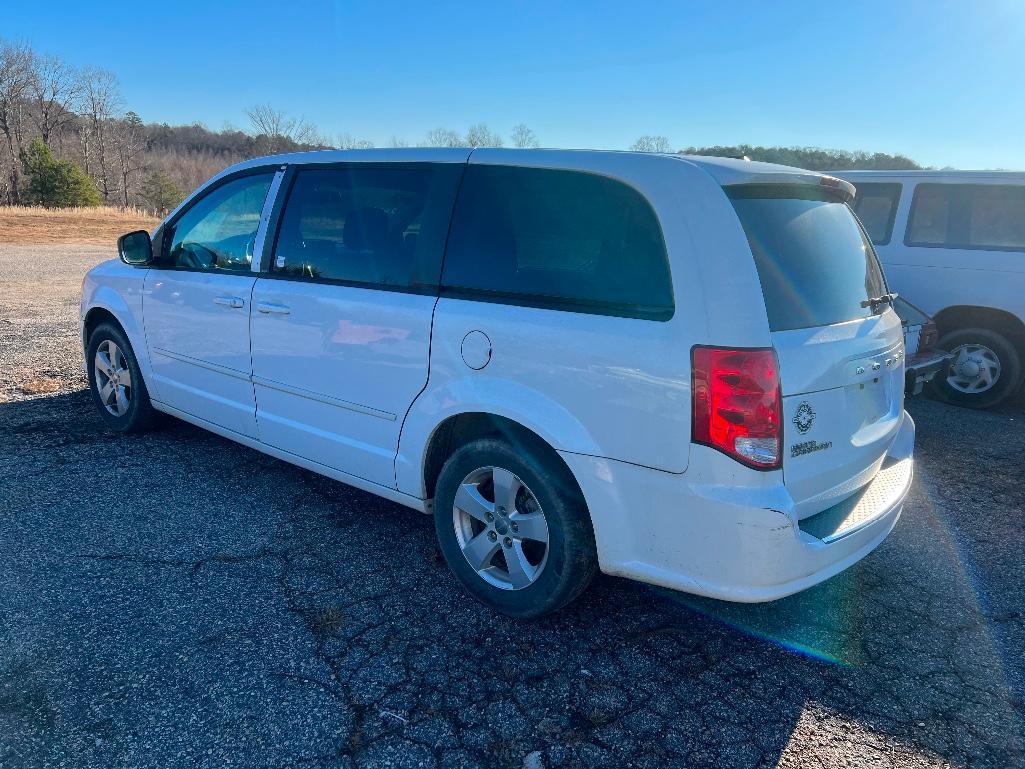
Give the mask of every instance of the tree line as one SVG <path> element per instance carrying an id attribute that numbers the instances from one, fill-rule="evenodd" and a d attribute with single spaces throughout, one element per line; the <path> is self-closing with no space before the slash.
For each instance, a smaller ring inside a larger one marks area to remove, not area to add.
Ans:
<path id="1" fill-rule="evenodd" d="M 729 146 L 687 147 L 681 151 L 685 154 L 742 158 L 791 166 L 817 171 L 864 169 L 869 170 L 915 170 L 924 168 L 913 160 L 903 155 L 861 151 L 848 151 L 807 147 L 763 147 L 743 144 Z"/>
<path id="2" fill-rule="evenodd" d="M 374 147 L 373 142 L 346 133 L 330 139 L 305 118 L 291 116 L 267 103 L 247 109 L 248 131 L 227 125 L 216 131 L 199 124 L 171 126 L 165 123 L 147 123 L 126 106 L 115 74 L 95 67 L 75 68 L 57 56 L 39 54 L 26 42 L 0 40 L 0 203 L 54 206 L 91 205 L 137 206 L 162 213 L 175 206 L 187 192 L 230 164 L 261 155 L 336 147 L 346 149 Z M 781 163 L 817 170 L 852 168 L 919 168 L 911 159 L 899 155 L 804 148 L 739 146 L 689 147 L 684 153 L 733 156 Z M 478 122 L 461 132 L 443 126 L 428 131 L 416 146 L 538 148 L 541 142 L 533 129 L 521 123 L 506 137 Z M 630 147 L 635 151 L 678 152 L 666 136 L 644 135 Z M 393 136 L 388 146 L 410 146 L 405 139 Z"/>

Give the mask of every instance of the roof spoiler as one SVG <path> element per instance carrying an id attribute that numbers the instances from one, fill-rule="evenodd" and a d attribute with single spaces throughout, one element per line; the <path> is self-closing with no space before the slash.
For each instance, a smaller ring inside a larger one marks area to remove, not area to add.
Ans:
<path id="1" fill-rule="evenodd" d="M 855 186 L 850 182 L 832 176 L 822 175 L 819 180 L 819 185 L 837 190 L 843 195 L 845 203 L 850 203 L 854 200 L 856 192 Z"/>
<path id="2" fill-rule="evenodd" d="M 838 202 L 849 203 L 854 200 L 856 189 L 854 185 L 849 182 L 832 176 L 809 173 L 763 173 L 752 175 L 745 179 L 732 182 L 723 185 L 724 189 L 728 192 L 731 187 L 757 187 L 763 185 L 776 187 L 795 186 L 815 186 L 837 198 Z"/>

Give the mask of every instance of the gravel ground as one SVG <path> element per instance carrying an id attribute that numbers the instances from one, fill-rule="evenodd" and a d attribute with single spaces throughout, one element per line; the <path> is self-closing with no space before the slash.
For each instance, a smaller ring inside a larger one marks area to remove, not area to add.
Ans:
<path id="1" fill-rule="evenodd" d="M 993 413 L 974 413 L 919 399 L 909 405 L 919 429 L 917 480 L 896 532 L 862 564 L 803 594 L 767 605 L 736 607 L 602 576 L 571 608 L 536 623 L 520 623 L 495 615 L 463 597 L 434 548 L 431 519 L 171 420 L 155 434 L 121 437 L 104 432 L 83 387 L 75 319 L 81 274 L 111 252 L 94 248 L 0 246 L 0 695 L 0 766 L 178 767 L 183 766 L 468 767 L 815 767 L 1024 766 L 1025 689 L 1022 542 L 1025 401 Z"/>

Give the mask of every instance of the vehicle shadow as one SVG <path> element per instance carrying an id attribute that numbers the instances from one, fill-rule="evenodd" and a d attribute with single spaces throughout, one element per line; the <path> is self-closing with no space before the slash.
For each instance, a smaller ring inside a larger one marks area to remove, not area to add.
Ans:
<path id="1" fill-rule="evenodd" d="M 119 436 L 104 432 L 85 391 L 0 405 L 0 553 L 12 574 L 1 593 L 9 643 L 0 645 L 0 728 L 11 737 L 8 756 L 44 760 L 81 755 L 85 764 L 124 761 L 144 741 L 153 765 L 184 765 L 211 750 L 269 765 L 316 758 L 375 765 L 521 766 L 537 750 L 545 767 L 574 766 L 978 765 L 1007 766 L 1022 762 L 1023 675 L 1020 558 L 1020 494 L 1013 478 L 1022 446 L 1010 439 L 985 456 L 964 457 L 957 478 L 988 477 L 974 492 L 997 533 L 1012 537 L 1004 552 L 977 531 L 977 508 L 960 505 L 948 478 L 949 447 L 932 429 L 956 424 L 971 438 L 1014 430 L 1000 414 L 981 427 L 936 403 L 918 407 L 919 454 L 916 484 L 895 534 L 861 564 L 815 588 L 771 604 L 745 606 L 707 600 L 603 576 L 568 609 L 534 623 L 497 616 L 461 593 L 437 552 L 432 519 L 170 419 L 153 434 Z"/>

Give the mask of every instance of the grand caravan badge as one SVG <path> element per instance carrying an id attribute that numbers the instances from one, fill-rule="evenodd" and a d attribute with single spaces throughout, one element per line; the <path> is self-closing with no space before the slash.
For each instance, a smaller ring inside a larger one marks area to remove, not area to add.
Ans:
<path id="1" fill-rule="evenodd" d="M 829 449 L 832 445 L 832 441 L 820 442 L 813 440 L 802 442 L 791 445 L 791 457 L 794 458 L 808 454 Z"/>

